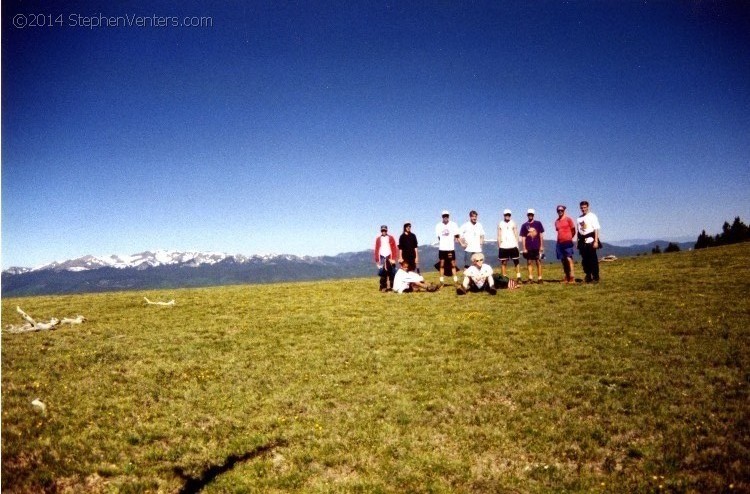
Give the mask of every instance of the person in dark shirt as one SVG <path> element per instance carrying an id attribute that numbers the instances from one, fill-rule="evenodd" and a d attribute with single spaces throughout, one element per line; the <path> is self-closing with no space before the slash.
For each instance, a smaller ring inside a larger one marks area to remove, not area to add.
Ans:
<path id="1" fill-rule="evenodd" d="M 418 242 L 415 234 L 411 232 L 411 223 L 404 223 L 403 233 L 400 235 L 398 244 L 399 252 L 399 262 L 406 261 L 417 271 L 419 271 L 418 267 L 419 265 Z"/>
<path id="2" fill-rule="evenodd" d="M 522 225 L 520 232 L 520 236 L 522 240 L 523 252 L 523 257 L 527 259 L 529 276 L 529 282 L 533 282 L 533 265 L 536 264 L 538 279 L 538 283 L 542 283 L 542 264 L 541 260 L 544 252 L 544 240 L 543 238 L 544 228 L 541 222 L 535 220 L 535 210 L 530 208 L 527 212 L 528 221 Z"/>

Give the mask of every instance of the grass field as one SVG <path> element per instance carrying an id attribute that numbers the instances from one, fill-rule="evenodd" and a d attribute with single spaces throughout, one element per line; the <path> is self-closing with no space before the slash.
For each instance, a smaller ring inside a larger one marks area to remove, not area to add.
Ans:
<path id="1" fill-rule="evenodd" d="M 17 305 L 38 319 L 84 314 L 89 322 L 55 331 L 2 335 L 2 492 L 9 492 L 580 492 L 750 492 L 750 243 L 699 251 L 637 257 L 603 265 L 601 284 L 570 286 L 552 282 L 499 293 L 456 296 L 454 290 L 404 295 L 378 293 L 376 278 L 304 283 L 9 299 L 2 300 L 3 325 L 22 322 L 14 310 Z M 173 308 L 146 306 L 142 298 L 177 301 Z M 562 277 L 560 267 L 547 268 L 547 279 Z M 30 406 L 36 397 L 47 405 L 44 413 Z"/>

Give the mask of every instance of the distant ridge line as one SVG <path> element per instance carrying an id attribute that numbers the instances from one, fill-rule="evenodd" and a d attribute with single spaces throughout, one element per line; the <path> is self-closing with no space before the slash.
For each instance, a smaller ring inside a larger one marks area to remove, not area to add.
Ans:
<path id="1" fill-rule="evenodd" d="M 376 277 L 376 271 L 371 250 L 337 254 L 333 256 L 302 257 L 293 255 L 237 256 L 224 255 L 208 263 L 201 263 L 194 257 L 188 260 L 155 265 L 143 263 L 133 267 L 119 268 L 110 265 L 84 269 L 63 269 L 63 263 L 57 263 L 55 268 L 34 270 L 9 269 L 2 273 L 2 296 L 25 296 L 136 290 L 191 288 L 197 287 L 321 280 L 361 277 Z M 654 244 L 631 247 L 617 247 L 605 242 L 604 247 L 599 253 L 600 257 L 611 255 L 621 258 L 651 253 Z M 429 272 L 437 258 L 437 248 L 429 245 L 419 246 L 422 262 L 420 267 L 423 273 Z M 485 244 L 484 251 L 493 267 L 497 266 L 497 244 Z M 548 263 L 556 263 L 554 241 L 545 241 Z M 680 249 L 689 250 L 694 243 L 680 244 Z M 463 249 L 456 249 L 457 257 L 463 260 Z M 669 242 L 656 242 L 663 251 Z"/>

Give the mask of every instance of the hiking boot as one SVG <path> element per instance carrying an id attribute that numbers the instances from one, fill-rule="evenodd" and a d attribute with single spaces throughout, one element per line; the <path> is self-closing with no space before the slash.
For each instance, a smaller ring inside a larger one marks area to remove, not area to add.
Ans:
<path id="1" fill-rule="evenodd" d="M 467 293 L 465 289 L 461 286 L 460 286 L 456 288 L 456 291 L 457 295 L 464 295 Z"/>
<path id="2" fill-rule="evenodd" d="M 488 290 L 489 294 L 491 295 L 495 295 L 497 294 L 497 290 L 493 287 L 489 287 Z"/>

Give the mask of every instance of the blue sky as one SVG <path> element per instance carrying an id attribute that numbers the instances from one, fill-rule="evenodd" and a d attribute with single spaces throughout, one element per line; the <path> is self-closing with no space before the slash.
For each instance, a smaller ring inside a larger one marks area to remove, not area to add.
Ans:
<path id="1" fill-rule="evenodd" d="M 713 233 L 737 215 L 750 220 L 750 8 L 741 2 L 276 2 L 226 2 L 219 6 L 194 2 L 24 2 L 9 0 L 2 3 L 2 267 L 37 265 L 84 255 L 130 254 L 150 249 L 205 250 L 247 254 L 268 252 L 317 255 L 369 249 L 384 222 L 397 234 L 407 219 L 422 243 L 430 242 L 442 209 L 449 209 L 460 224 L 476 208 L 486 229 L 493 233 L 503 208 L 511 208 L 519 224 L 530 206 L 551 230 L 556 203 L 567 204 L 572 215 L 583 198 L 599 216 L 605 240 L 695 236 L 703 229 Z M 87 27 L 83 23 L 103 23 L 99 16 L 128 18 L 207 17 L 211 24 L 205 27 L 134 25 Z"/>

